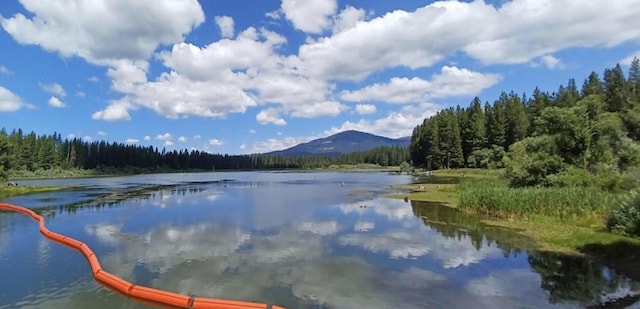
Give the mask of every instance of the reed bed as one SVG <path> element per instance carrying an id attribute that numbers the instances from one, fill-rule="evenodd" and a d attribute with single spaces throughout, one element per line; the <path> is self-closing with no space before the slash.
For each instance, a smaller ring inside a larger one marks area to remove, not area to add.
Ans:
<path id="1" fill-rule="evenodd" d="M 503 219 L 526 219 L 534 215 L 543 215 L 558 218 L 563 221 L 572 217 L 593 217 L 605 220 L 612 208 L 618 205 L 622 197 L 622 195 L 605 191 L 598 188 L 578 187 L 547 188 L 541 187 L 517 188 L 509 188 L 505 181 L 498 179 L 483 179 L 482 181 L 474 180 L 466 180 L 461 182 L 458 187 L 458 200 L 457 207 L 463 211 L 480 214 Z"/>

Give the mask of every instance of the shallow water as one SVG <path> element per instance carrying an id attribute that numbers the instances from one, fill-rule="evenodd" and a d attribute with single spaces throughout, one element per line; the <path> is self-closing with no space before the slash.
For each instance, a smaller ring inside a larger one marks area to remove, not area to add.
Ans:
<path id="1" fill-rule="evenodd" d="M 21 185 L 43 184 L 47 185 L 82 186 L 69 191 L 8 198 L 2 201 L 35 209 L 45 216 L 48 228 L 87 243 L 99 257 L 103 268 L 133 283 L 191 295 L 273 303 L 292 308 L 444 308 L 585 307 L 640 291 L 640 284 L 596 263 L 580 258 L 527 251 L 528 241 L 507 230 L 485 227 L 474 218 L 445 207 L 383 198 L 386 185 L 411 183 L 412 177 L 382 173 L 298 173 L 240 172 L 236 173 L 169 174 L 122 177 L 21 182 Z M 146 308 L 141 304 L 129 301 L 95 283 L 84 257 L 76 251 L 49 241 L 40 235 L 36 224 L 24 215 L 0 212 L 0 308 Z"/>

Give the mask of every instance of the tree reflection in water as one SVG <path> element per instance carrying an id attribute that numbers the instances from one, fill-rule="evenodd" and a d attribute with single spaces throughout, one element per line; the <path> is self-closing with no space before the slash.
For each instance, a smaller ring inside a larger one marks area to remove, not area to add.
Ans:
<path id="1" fill-rule="evenodd" d="M 640 297 L 640 284 L 617 272 L 599 263 L 592 261 L 587 257 L 531 250 L 533 244 L 531 240 L 508 229 L 486 225 L 481 222 L 479 217 L 462 213 L 453 208 L 434 203 L 411 201 L 411 206 L 414 214 L 422 220 L 424 224 L 447 238 L 461 239 L 467 237 L 479 251 L 483 244 L 494 245 L 502 250 L 505 256 L 516 256 L 523 253 L 528 255 L 527 259 L 532 270 L 540 276 L 541 281 L 540 286 L 548 293 L 549 302 L 553 304 L 568 303 L 578 303 L 586 307 L 616 307 L 625 306 L 638 301 Z"/>

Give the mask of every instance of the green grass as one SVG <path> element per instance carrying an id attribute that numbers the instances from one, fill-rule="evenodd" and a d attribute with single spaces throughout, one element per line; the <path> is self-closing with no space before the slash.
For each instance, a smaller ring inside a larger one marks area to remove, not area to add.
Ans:
<path id="1" fill-rule="evenodd" d="M 423 170 L 416 170 L 416 177 L 417 183 L 406 185 L 392 186 L 390 189 L 404 192 L 390 194 L 386 197 L 402 199 L 406 197 L 411 200 L 440 203 L 455 207 L 458 201 L 457 183 L 469 179 L 480 179 L 495 178 L 503 173 L 503 170 L 464 169 L 463 169 L 450 169 L 446 170 L 437 170 L 430 176 L 425 175 Z"/>
<path id="2" fill-rule="evenodd" d="M 38 193 L 58 191 L 65 189 L 65 187 L 51 186 L 18 186 L 16 187 L 4 187 L 0 188 L 0 198 L 12 196 L 32 194 Z"/>
<path id="3" fill-rule="evenodd" d="M 404 191 L 400 193 L 395 193 L 387 195 L 388 198 L 404 199 L 405 197 L 411 200 L 446 204 L 454 207 L 457 199 L 456 186 L 457 185 L 448 183 L 425 183 L 423 184 L 414 184 L 390 187 L 391 190 Z"/>
<path id="4" fill-rule="evenodd" d="M 597 220 L 604 220 L 614 206 L 618 204 L 624 195 L 604 191 L 598 188 L 571 187 L 557 188 L 543 188 L 539 187 L 523 188 L 509 188 L 505 182 L 499 179 L 486 179 L 482 181 L 470 180 L 462 181 L 458 187 L 458 200 L 457 207 L 464 211 L 481 214 L 497 218 L 518 219 L 527 219 L 533 215 L 542 215 L 560 219 L 561 222 L 573 219 Z"/>
<path id="5" fill-rule="evenodd" d="M 440 170 L 435 172 L 433 176 L 419 176 L 418 181 L 422 183 L 390 187 L 401 192 L 388 195 L 389 197 L 401 199 L 405 197 L 415 201 L 436 202 L 457 208 L 463 212 L 480 215 L 481 221 L 488 225 L 508 229 L 532 240 L 536 249 L 575 254 L 584 254 L 592 246 L 610 247 L 617 243 L 630 243 L 640 248 L 640 239 L 622 236 L 610 233 L 605 230 L 605 221 L 608 214 L 623 199 L 623 194 L 606 192 L 596 188 L 525 188 L 517 189 L 509 188 L 501 177 L 503 170 L 484 170 L 462 169 L 460 170 Z"/>
<path id="6" fill-rule="evenodd" d="M 585 253 L 583 248 L 595 245 L 602 246 L 609 246 L 621 242 L 631 243 L 640 246 L 640 239 L 635 239 L 607 232 L 603 229 L 602 224 L 594 226 L 582 226 L 570 223 L 563 222 L 557 219 L 541 215 L 533 215 L 527 220 L 509 220 L 487 219 L 482 220 L 485 224 L 507 228 L 521 235 L 526 236 L 534 241 L 534 248 L 540 250 L 577 254 Z"/>
<path id="7" fill-rule="evenodd" d="M 475 178 L 498 177 L 504 175 L 504 169 L 480 169 L 465 168 L 461 169 L 448 169 L 438 170 L 434 172 L 434 175 L 442 177 L 446 176 L 455 177 L 460 177 L 464 178 L 469 177 Z"/>

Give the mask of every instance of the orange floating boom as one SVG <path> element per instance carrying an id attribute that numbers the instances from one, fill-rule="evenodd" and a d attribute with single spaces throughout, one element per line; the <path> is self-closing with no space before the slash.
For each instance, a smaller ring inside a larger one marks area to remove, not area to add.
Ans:
<path id="1" fill-rule="evenodd" d="M 75 239 L 53 232 L 46 228 L 43 217 L 37 214 L 30 209 L 10 204 L 0 203 L 0 210 L 5 210 L 17 212 L 27 215 L 39 222 L 39 229 L 42 235 L 49 239 L 75 249 L 84 255 L 90 266 L 95 280 L 110 289 L 133 300 L 155 305 L 160 307 L 175 308 L 216 309 L 286 309 L 279 306 L 260 303 L 218 299 L 212 298 L 195 297 L 133 284 L 102 269 L 98 258 L 88 245 Z"/>

